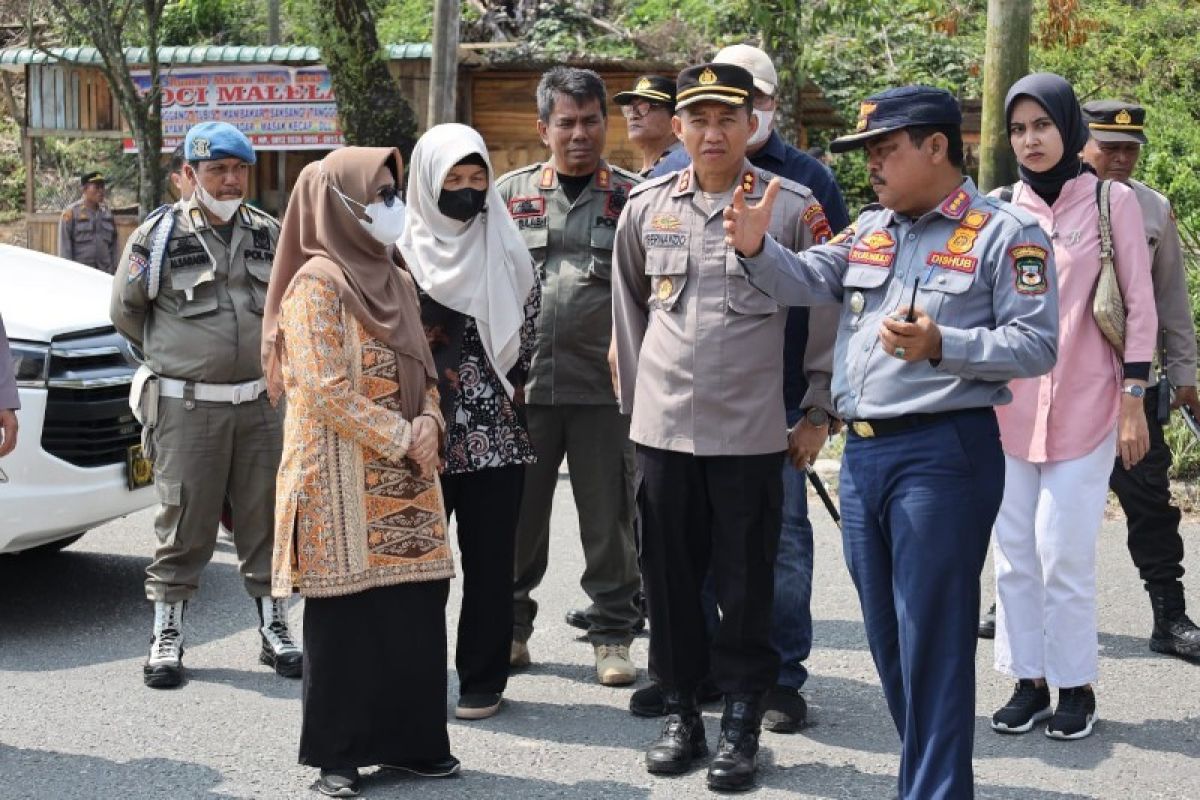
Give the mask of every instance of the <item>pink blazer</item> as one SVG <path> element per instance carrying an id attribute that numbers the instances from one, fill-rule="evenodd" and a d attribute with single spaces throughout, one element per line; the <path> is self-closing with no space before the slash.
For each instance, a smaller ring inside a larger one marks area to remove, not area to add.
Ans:
<path id="1" fill-rule="evenodd" d="M 1003 446 L 1007 455 L 1038 463 L 1075 459 L 1092 452 L 1117 425 L 1123 380 L 1123 364 L 1096 325 L 1092 312 L 1093 295 L 1100 269 L 1099 219 L 1096 198 L 1097 177 L 1089 171 L 1066 183 L 1052 208 L 1024 183 L 1016 184 L 1012 203 L 1034 216 L 1053 243 L 1059 295 L 1060 327 L 1057 364 L 1047 376 L 1011 381 L 1012 404 L 997 408 Z M 1155 348 L 1157 325 L 1149 258 L 1141 212 L 1133 190 L 1115 181 L 1109 195 L 1117 275 L 1127 312 L 1125 362 L 1151 362 Z"/>

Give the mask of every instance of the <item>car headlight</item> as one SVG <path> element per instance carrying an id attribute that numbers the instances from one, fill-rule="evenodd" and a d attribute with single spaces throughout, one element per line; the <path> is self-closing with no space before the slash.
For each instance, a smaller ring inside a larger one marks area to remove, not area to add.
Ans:
<path id="1" fill-rule="evenodd" d="M 13 360 L 13 368 L 17 385 L 25 387 L 46 388 L 49 357 L 49 349 L 46 345 L 10 340 L 9 344 Z"/>

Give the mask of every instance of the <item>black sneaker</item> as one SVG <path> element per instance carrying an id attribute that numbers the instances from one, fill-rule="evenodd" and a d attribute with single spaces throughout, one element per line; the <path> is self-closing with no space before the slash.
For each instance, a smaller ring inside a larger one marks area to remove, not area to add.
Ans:
<path id="1" fill-rule="evenodd" d="M 461 764 L 458 759 L 451 755 L 443 759 L 433 760 L 418 760 L 401 762 L 380 765 L 382 769 L 407 772 L 419 776 L 429 778 L 447 778 L 457 776 L 461 770 Z"/>
<path id="2" fill-rule="evenodd" d="M 1032 679 L 1022 679 L 1017 681 L 1014 692 L 1007 704 L 992 715 L 991 728 L 999 733 L 1017 734 L 1029 732 L 1035 725 L 1051 716 L 1049 687 L 1044 684 L 1038 687 Z"/>
<path id="3" fill-rule="evenodd" d="M 489 718 L 498 712 L 502 703 L 502 695 L 498 693 L 470 693 L 461 695 L 455 710 L 455 718 L 467 720 L 477 720 Z"/>
<path id="4" fill-rule="evenodd" d="M 989 639 L 994 639 L 996 630 L 996 604 L 992 603 L 988 611 L 981 616 L 978 626 L 977 634 L 978 638 Z"/>
<path id="5" fill-rule="evenodd" d="M 807 702 L 798 689 L 777 685 L 768 693 L 762 723 L 762 728 L 775 733 L 795 733 L 807 725 Z"/>
<path id="6" fill-rule="evenodd" d="M 312 788 L 327 796 L 334 797 L 356 797 L 359 793 L 359 774 L 356 768 L 348 769 L 321 769 L 319 778 Z"/>
<path id="7" fill-rule="evenodd" d="M 1091 734 L 1097 718 L 1094 692 L 1086 686 L 1060 688 L 1058 705 L 1046 728 L 1046 735 L 1051 738 L 1062 740 L 1075 740 L 1085 738 Z"/>

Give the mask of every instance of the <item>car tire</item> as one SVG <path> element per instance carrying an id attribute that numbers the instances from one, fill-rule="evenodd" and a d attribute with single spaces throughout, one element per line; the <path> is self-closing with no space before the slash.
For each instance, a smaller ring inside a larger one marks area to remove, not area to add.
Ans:
<path id="1" fill-rule="evenodd" d="M 82 531 L 75 534 L 25 550 L 20 552 L 20 555 L 33 558 L 44 557 L 56 554 L 65 548 L 78 541 L 87 531 Z"/>

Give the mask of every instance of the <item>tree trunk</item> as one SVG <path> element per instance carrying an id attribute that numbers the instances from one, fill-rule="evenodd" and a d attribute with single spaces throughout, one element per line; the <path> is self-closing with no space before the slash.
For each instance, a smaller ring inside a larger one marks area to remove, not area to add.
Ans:
<path id="1" fill-rule="evenodd" d="M 456 97 L 458 62 L 457 56 L 459 36 L 460 5 L 459 0 L 434 0 L 433 56 L 431 63 L 429 98 L 427 120 L 429 126 L 456 121 Z"/>
<path id="2" fill-rule="evenodd" d="M 1008 88 L 1028 71 L 1032 10 L 1032 0 L 989 0 L 987 24 L 981 129 L 979 184 L 981 191 L 985 191 L 1014 182 L 1017 176 L 1016 162 L 1008 140 L 1004 103 Z"/>
<path id="3" fill-rule="evenodd" d="M 310 7 L 321 22 L 318 26 L 322 58 L 330 73 L 342 131 L 348 145 L 398 147 L 406 160 L 415 144 L 417 125 L 416 116 L 391 76 L 380 48 L 374 20 L 367 0 L 314 0 Z"/>

